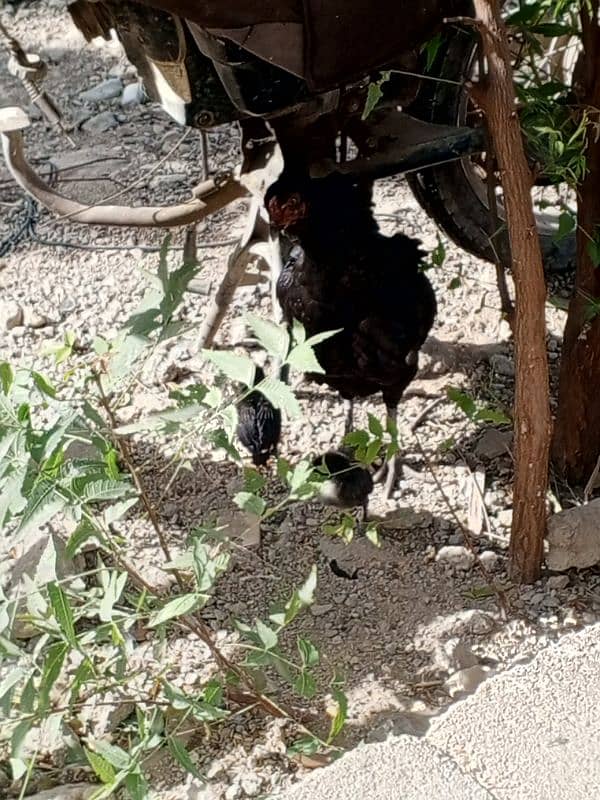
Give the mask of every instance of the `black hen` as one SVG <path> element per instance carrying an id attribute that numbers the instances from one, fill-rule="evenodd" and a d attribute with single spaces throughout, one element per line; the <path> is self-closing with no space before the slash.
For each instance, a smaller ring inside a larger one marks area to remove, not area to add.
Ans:
<path id="1" fill-rule="evenodd" d="M 238 403 L 238 420 L 237 435 L 244 446 L 251 454 L 253 463 L 257 466 L 264 466 L 271 456 L 276 454 L 281 432 L 281 412 L 258 390 L 253 390 Z M 255 373 L 255 385 L 264 379 L 264 373 L 261 367 L 257 366 Z"/>
<path id="2" fill-rule="evenodd" d="M 335 451 L 330 451 L 314 459 L 313 466 L 321 471 L 327 476 L 320 486 L 320 499 L 324 504 L 343 508 L 361 507 L 363 511 L 363 517 L 366 522 L 368 509 L 368 498 L 373 489 L 373 480 L 369 471 L 353 460 L 351 452 L 346 448 Z"/>
<path id="3" fill-rule="evenodd" d="M 303 324 L 309 336 L 332 329 L 343 329 L 340 333 L 316 346 L 316 355 L 326 374 L 308 374 L 313 381 L 326 383 L 348 400 L 381 392 L 390 418 L 396 423 L 397 407 L 404 391 L 417 373 L 419 352 L 435 319 L 436 301 L 431 284 L 420 268 L 423 256 L 419 241 L 400 234 L 388 238 L 380 233 L 371 208 L 371 184 L 358 182 L 350 176 L 335 174 L 322 179 L 309 179 L 285 173 L 269 188 L 265 200 L 272 224 L 282 229 L 289 254 L 277 284 L 277 296 L 287 322 L 297 319 Z M 386 495 L 391 496 L 395 474 L 395 463 L 387 470 Z"/>

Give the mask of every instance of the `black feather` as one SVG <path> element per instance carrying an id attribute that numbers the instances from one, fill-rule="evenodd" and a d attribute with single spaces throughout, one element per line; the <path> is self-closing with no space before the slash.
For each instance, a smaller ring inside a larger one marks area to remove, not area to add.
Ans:
<path id="1" fill-rule="evenodd" d="M 237 435 L 244 447 L 250 452 L 254 465 L 259 466 L 266 464 L 270 457 L 276 453 L 281 433 L 281 413 L 259 390 L 253 390 L 237 404 L 238 420 Z M 255 376 L 255 384 L 264 379 L 264 371 L 257 365 Z"/>

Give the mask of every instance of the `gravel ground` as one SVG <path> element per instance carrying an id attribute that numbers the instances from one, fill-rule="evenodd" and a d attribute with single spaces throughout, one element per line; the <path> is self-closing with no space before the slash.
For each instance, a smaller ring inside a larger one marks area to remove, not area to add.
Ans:
<path id="1" fill-rule="evenodd" d="M 495 407 L 511 407 L 514 368 L 508 326 L 500 320 L 493 268 L 447 244 L 446 262 L 430 273 L 438 295 L 439 315 L 423 354 L 420 373 L 402 406 L 400 429 L 404 470 L 393 504 L 386 504 L 376 489 L 371 509 L 384 520 L 380 550 L 361 538 L 348 545 L 322 535 L 321 526 L 330 513 L 315 503 L 295 506 L 263 528 L 259 550 L 249 548 L 238 556 L 205 614 L 224 642 L 235 642 L 226 632 L 230 618 L 264 616 L 268 606 L 303 580 L 314 562 L 318 565 L 317 603 L 298 627 L 321 648 L 324 678 L 336 669 L 344 673 L 351 706 L 345 744 L 382 738 L 390 731 L 420 732 L 430 715 L 494 671 L 532 655 L 565 631 L 597 620 L 600 609 L 600 573 L 570 573 L 567 584 L 545 577 L 534 587 L 507 589 L 512 615 L 502 622 L 494 598 L 482 596 L 482 579 L 474 568 L 455 568 L 465 554 L 438 553 L 445 546 L 461 547 L 464 541 L 451 509 L 467 521 L 473 474 L 484 475 L 488 521 L 477 544 L 498 581 L 505 582 L 506 548 L 511 516 L 511 437 L 506 431 L 474 426 L 447 400 L 432 409 L 413 437 L 409 424 L 449 386 L 459 386 Z M 25 44 L 51 62 L 47 87 L 77 127 L 75 152 L 59 134 L 38 121 L 26 132 L 27 152 L 41 164 L 59 169 L 98 159 L 108 159 L 58 173 L 60 190 L 91 202 L 135 182 L 119 202 L 172 202 L 185 197 L 187 188 L 201 178 L 200 136 L 191 130 L 175 150 L 183 131 L 150 103 L 121 107 L 119 98 L 85 104 L 80 93 L 111 77 L 131 84 L 136 78 L 116 43 L 86 45 L 71 25 L 60 2 L 46 0 L 3 12 L 3 19 Z M 0 261 L 1 304 L 18 304 L 24 311 L 24 323 L 0 332 L 2 358 L 28 365 L 48 342 L 75 330 L 81 344 L 89 344 L 97 333 L 108 337 L 126 320 L 145 286 L 139 270 L 154 270 L 162 232 L 91 228 L 58 222 L 41 212 L 35 241 L 26 237 Z M 258 797 L 300 778 L 309 765 L 285 757 L 285 743 L 290 741 L 288 725 L 249 713 L 198 744 L 197 761 L 215 783 L 210 795 L 161 759 L 153 765 L 153 790 L 163 800 Z M 230 498 L 239 487 L 239 468 L 223 459 L 202 470 L 210 455 L 193 451 L 194 470 L 181 472 L 160 509 L 171 545 L 177 549 L 190 525 L 214 515 L 224 519 L 236 512 Z M 303 418 L 285 424 L 282 454 L 291 459 L 337 444 L 343 431 L 343 407 L 328 390 L 304 384 L 298 388 Z M 382 230 L 418 236 L 430 251 L 436 246 L 438 233 L 401 180 L 389 179 L 376 186 L 376 209 Z M 245 203 L 241 201 L 204 223 L 199 233 L 205 291 L 215 287 L 234 238 L 243 229 Z M 166 402 L 171 365 L 203 374 L 192 332 L 161 352 L 151 381 L 137 393 L 132 415 Z M 142 654 L 149 674 L 155 657 L 182 685 L 194 686 L 210 668 L 205 651 L 194 641 L 176 637 L 159 657 L 148 643 Z M 217 340 L 220 346 L 239 346 L 247 336 L 241 316 L 244 309 L 270 316 L 272 310 L 266 283 L 240 289 Z M 161 494 L 170 453 L 140 437 L 135 453 L 152 493 Z M 131 558 L 139 567 L 158 573 L 159 556 L 145 521 L 133 518 L 127 531 Z M 13 232 L 23 211 L 19 193 L 0 166 L 0 242 Z M 236 162 L 237 131 L 226 127 L 210 133 L 210 165 L 213 170 Z M 553 365 L 558 361 L 564 313 L 548 304 L 549 352 Z M 0 55 L 0 95 L 15 103 L 26 102 Z M 190 294 L 183 309 L 188 322 L 201 322 L 209 295 Z M 358 425 L 365 421 L 367 411 L 384 414 L 377 398 L 358 404 Z M 99 114 L 112 115 L 114 127 L 102 133 L 95 132 Z M 356 579 L 348 580 L 330 570 L 334 560 Z M 557 485 L 556 493 L 566 506 L 575 499 Z M 556 280 L 551 293 L 564 297 L 569 292 Z M 182 232 L 174 232 L 174 245 L 182 245 Z M 448 284 L 459 275 L 461 284 L 452 291 Z"/>

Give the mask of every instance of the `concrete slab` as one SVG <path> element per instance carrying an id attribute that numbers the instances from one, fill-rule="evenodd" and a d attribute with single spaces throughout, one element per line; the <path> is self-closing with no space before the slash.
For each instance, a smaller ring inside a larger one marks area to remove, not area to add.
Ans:
<path id="1" fill-rule="evenodd" d="M 452 761 L 422 739 L 405 736 L 388 740 L 382 744 L 369 745 L 351 752 L 326 769 L 320 770 L 280 796 L 286 800 L 450 800 L 493 800 L 492 796 L 473 779 L 463 773 Z"/>
<path id="2" fill-rule="evenodd" d="M 482 684 L 475 694 L 453 707 L 444 715 L 434 720 L 427 734 L 427 740 L 452 758 L 499 800 L 589 800 L 600 797 L 600 625 L 595 625 L 585 631 L 562 638 L 559 643 L 544 650 L 529 663 L 504 672 Z"/>
<path id="3" fill-rule="evenodd" d="M 307 779 L 279 796 L 283 800 L 591 800 L 600 797 L 600 624 L 581 632 L 570 634 L 540 653 L 530 662 L 494 676 L 480 686 L 474 694 L 433 720 L 425 738 L 403 736 L 352 751 L 332 766 L 316 772 Z"/>

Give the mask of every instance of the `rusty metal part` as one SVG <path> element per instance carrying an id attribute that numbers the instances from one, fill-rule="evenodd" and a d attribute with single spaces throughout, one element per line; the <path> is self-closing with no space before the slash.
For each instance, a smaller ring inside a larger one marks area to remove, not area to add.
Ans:
<path id="1" fill-rule="evenodd" d="M 0 135 L 4 157 L 8 169 L 18 184 L 46 208 L 63 219 L 86 224 L 150 227 L 169 227 L 192 224 L 210 215 L 237 199 L 246 195 L 247 191 L 234 176 L 230 174 L 205 181 L 194 190 L 194 198 L 188 202 L 172 206 L 140 207 L 109 205 L 84 205 L 55 191 L 39 176 L 25 158 L 22 131 L 30 124 L 26 113 L 18 107 L 0 108 Z"/>
<path id="2" fill-rule="evenodd" d="M 71 145 L 75 147 L 75 143 L 68 133 L 63 122 L 62 114 L 50 96 L 40 88 L 40 84 L 47 74 L 47 65 L 37 54 L 25 52 L 18 41 L 8 31 L 0 22 L 0 34 L 4 40 L 8 51 L 10 55 L 7 66 L 8 72 L 21 81 L 32 103 L 37 106 L 50 124 L 59 126 Z"/>
<path id="3" fill-rule="evenodd" d="M 283 158 L 279 146 L 272 130 L 266 122 L 252 118 L 242 123 L 242 143 L 243 161 L 240 179 L 252 197 L 244 232 L 239 242 L 229 257 L 225 274 L 210 305 L 198 335 L 198 348 L 211 346 L 234 296 L 237 287 L 242 284 L 249 266 L 258 263 L 259 267 L 269 270 L 272 281 L 276 280 L 280 263 L 278 238 L 273 239 L 263 202 L 264 191 L 277 178 L 283 167 Z"/>
<path id="4" fill-rule="evenodd" d="M 331 159 L 323 159 L 311 165 L 311 174 L 315 177 L 321 177 L 334 171 L 366 176 L 372 179 L 382 178 L 424 168 L 482 151 L 484 147 L 484 134 L 480 128 L 454 127 L 425 122 L 393 109 L 384 109 L 373 113 L 365 120 L 354 119 L 347 125 L 346 132 L 358 147 L 361 156 L 342 165 Z"/>

